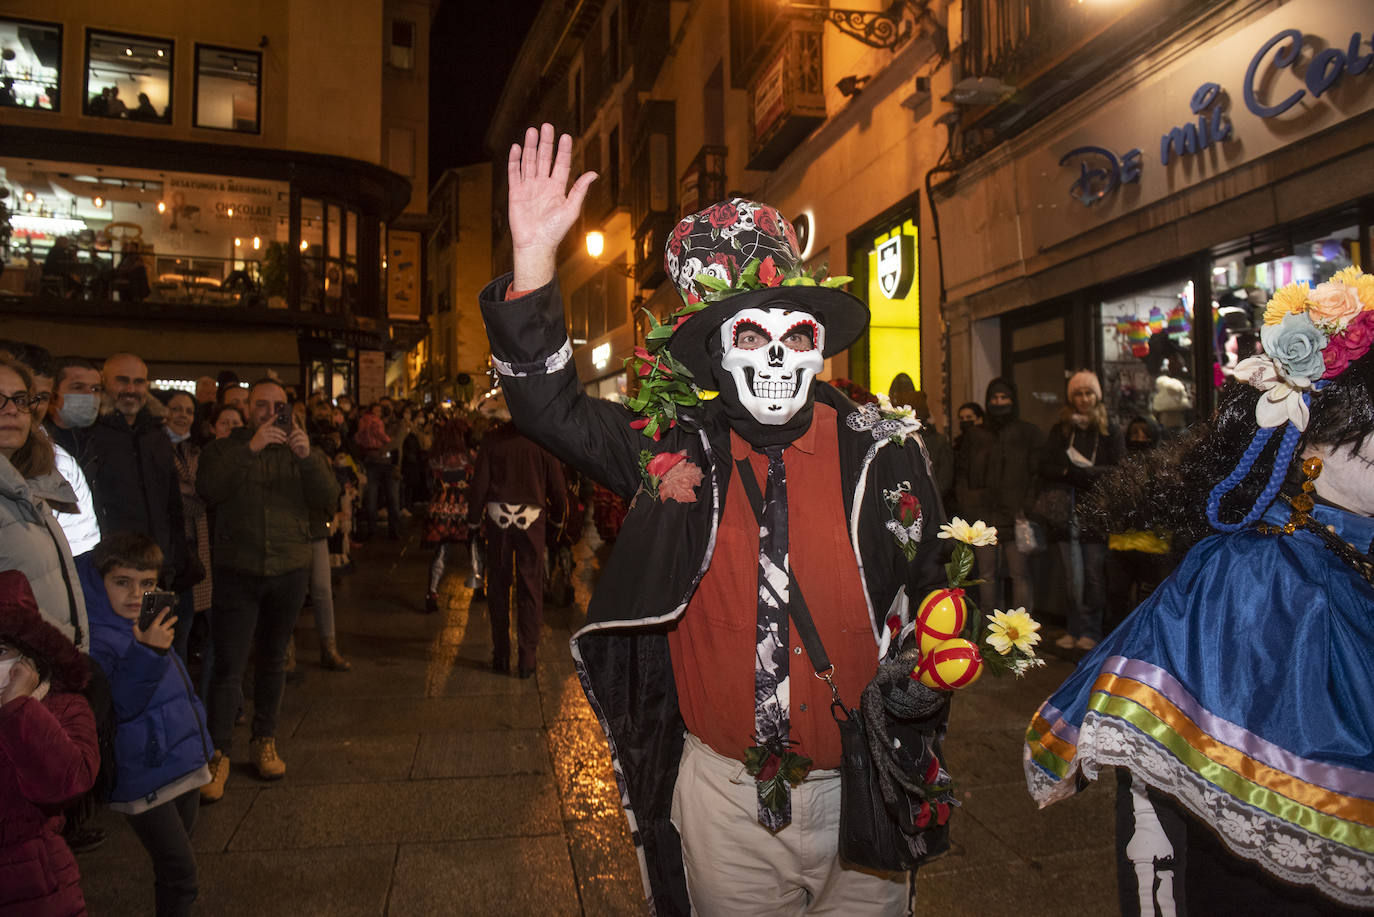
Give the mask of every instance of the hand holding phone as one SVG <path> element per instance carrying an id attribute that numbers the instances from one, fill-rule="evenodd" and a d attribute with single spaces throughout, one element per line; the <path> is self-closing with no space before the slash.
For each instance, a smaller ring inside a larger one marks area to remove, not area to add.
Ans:
<path id="1" fill-rule="evenodd" d="M 160 591 L 144 592 L 139 615 L 134 630 L 135 639 L 144 644 L 156 649 L 166 649 L 171 647 L 174 635 L 174 625 L 178 619 L 172 612 L 178 597 L 174 592 Z"/>

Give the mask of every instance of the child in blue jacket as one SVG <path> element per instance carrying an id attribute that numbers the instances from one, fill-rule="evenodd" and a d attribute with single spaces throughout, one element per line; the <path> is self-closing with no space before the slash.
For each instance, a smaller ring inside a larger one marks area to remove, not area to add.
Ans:
<path id="1" fill-rule="evenodd" d="M 137 624 L 144 591 L 155 590 L 163 556 L 156 542 L 145 535 L 125 532 L 109 535 L 77 563 L 88 610 L 91 635 L 90 654 L 108 676 L 117 719 L 115 739 L 116 783 L 110 795 L 110 808 L 123 813 L 154 863 L 157 916 L 189 914 L 198 892 L 196 862 L 190 838 L 199 809 L 199 787 L 210 781 L 208 762 L 213 752 L 203 709 L 180 658 L 170 650 L 176 618 L 168 608 L 144 631 Z"/>

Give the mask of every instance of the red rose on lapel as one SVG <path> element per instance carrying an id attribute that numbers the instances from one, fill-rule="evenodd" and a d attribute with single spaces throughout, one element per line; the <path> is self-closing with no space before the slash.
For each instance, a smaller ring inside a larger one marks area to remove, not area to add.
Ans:
<path id="1" fill-rule="evenodd" d="M 908 492 L 904 492 L 899 498 L 895 508 L 896 519 L 905 526 L 912 526 L 921 516 L 921 508 L 918 499 Z"/>
<path id="2" fill-rule="evenodd" d="M 660 499 L 664 501 L 671 500 L 682 503 L 693 503 L 697 501 L 696 488 L 703 480 L 703 471 L 691 461 L 677 461 L 661 476 L 658 488 Z"/>

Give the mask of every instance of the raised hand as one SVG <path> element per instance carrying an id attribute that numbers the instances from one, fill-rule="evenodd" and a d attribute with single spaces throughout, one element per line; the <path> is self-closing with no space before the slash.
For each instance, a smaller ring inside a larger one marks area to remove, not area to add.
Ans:
<path id="1" fill-rule="evenodd" d="M 528 291 L 543 286 L 554 277 L 558 245 L 577 220 L 590 185 L 598 176 L 593 172 L 584 173 L 568 188 L 571 167 L 572 139 L 566 133 L 559 138 L 555 147 L 555 131 L 551 124 L 546 123 L 538 130 L 530 126 L 526 131 L 523 145 L 512 144 L 508 161 L 509 200 L 508 207 L 515 272 L 513 283 L 517 290 Z"/>

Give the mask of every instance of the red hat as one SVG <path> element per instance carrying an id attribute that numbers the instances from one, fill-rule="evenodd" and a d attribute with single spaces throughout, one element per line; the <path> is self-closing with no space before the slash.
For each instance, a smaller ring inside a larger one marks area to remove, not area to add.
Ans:
<path id="1" fill-rule="evenodd" d="M 56 688 L 77 691 L 85 687 L 89 679 L 89 671 L 85 658 L 65 635 L 42 617 L 28 579 L 23 572 L 16 570 L 0 571 L 0 639 L 13 643 L 39 666 L 40 674 L 51 678 Z"/>

